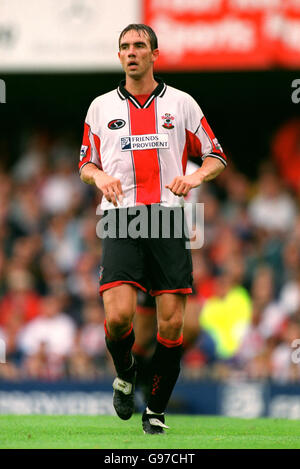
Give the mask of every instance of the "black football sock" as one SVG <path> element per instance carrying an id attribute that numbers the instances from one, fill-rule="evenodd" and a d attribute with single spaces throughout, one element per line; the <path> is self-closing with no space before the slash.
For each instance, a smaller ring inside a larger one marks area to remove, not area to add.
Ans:
<path id="1" fill-rule="evenodd" d="M 150 395 L 147 406 L 152 412 L 159 413 L 163 413 L 166 408 L 180 372 L 180 362 L 182 354 L 182 336 L 177 341 L 173 341 L 162 339 L 158 334 L 158 340 L 156 349 L 152 360 L 152 364 L 151 368 L 152 372 L 152 377 L 150 391 Z"/>
<path id="2" fill-rule="evenodd" d="M 135 338 L 134 331 L 132 326 L 119 340 L 113 340 L 109 335 L 106 325 L 106 320 L 105 323 L 105 337 L 106 345 L 112 357 L 118 377 L 126 381 L 131 379 L 135 370 L 135 365 L 133 356 L 131 351 Z"/>
<path id="3" fill-rule="evenodd" d="M 137 366 L 137 385 L 145 386 L 149 385 L 150 377 L 150 373 L 149 373 L 151 361 L 151 357 L 148 356 L 147 350 L 140 346 L 136 344 L 136 341 L 132 349 L 136 362 Z"/>

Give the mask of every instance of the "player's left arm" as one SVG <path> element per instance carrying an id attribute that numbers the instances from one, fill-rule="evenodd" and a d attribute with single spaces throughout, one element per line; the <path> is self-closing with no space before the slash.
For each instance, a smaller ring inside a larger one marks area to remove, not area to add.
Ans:
<path id="1" fill-rule="evenodd" d="M 172 182 L 165 186 L 177 196 L 186 196 L 190 190 L 199 186 L 202 182 L 206 182 L 211 180 L 218 176 L 225 168 L 227 164 L 227 159 L 220 145 L 208 123 L 201 109 L 195 100 L 190 95 L 185 95 L 184 106 L 185 104 L 185 122 L 186 144 L 187 152 L 189 156 L 199 157 L 203 160 L 202 165 L 197 171 L 189 175 L 183 175 L 175 177 Z"/>
<path id="2" fill-rule="evenodd" d="M 220 160 L 216 158 L 207 156 L 203 162 L 201 167 L 193 173 L 189 175 L 175 177 L 171 183 L 165 186 L 168 188 L 177 196 L 186 196 L 190 190 L 199 186 L 202 182 L 206 182 L 211 180 L 218 176 L 225 168 L 224 164 Z"/>

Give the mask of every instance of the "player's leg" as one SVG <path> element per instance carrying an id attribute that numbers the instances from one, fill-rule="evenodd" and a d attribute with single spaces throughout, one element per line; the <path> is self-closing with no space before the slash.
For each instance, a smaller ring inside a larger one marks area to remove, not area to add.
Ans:
<path id="1" fill-rule="evenodd" d="M 145 402 L 147 402 L 149 393 L 149 381 L 150 379 L 149 368 L 154 351 L 156 342 L 157 329 L 156 310 L 156 303 L 155 298 L 148 294 L 138 290 L 138 301 L 136 313 L 134 320 L 135 342 L 132 349 L 137 365 L 137 381 L 136 383 L 142 393 Z"/>
<path id="2" fill-rule="evenodd" d="M 134 390 L 136 375 L 136 365 L 131 351 L 135 338 L 132 322 L 136 306 L 136 299 L 137 295 L 136 288 L 128 284 L 122 284 L 113 288 L 103 291 L 103 299 L 106 319 L 105 322 L 106 344 L 112 357 L 117 374 L 117 376 L 113 383 L 114 393 L 113 401 L 115 409 L 120 418 L 126 420 L 130 418 L 134 410 Z"/>
<path id="3" fill-rule="evenodd" d="M 157 313 L 158 327 L 157 342 L 151 365 L 152 376 L 150 386 L 150 395 L 147 408 L 143 416 L 143 428 L 146 433 L 163 433 L 164 413 L 180 371 L 180 360 L 182 355 L 183 325 L 187 294 L 192 293 L 192 259 L 185 234 L 183 210 L 179 208 L 160 207 L 162 217 L 159 223 L 160 228 L 169 224 L 170 228 L 169 237 L 160 230 L 161 235 L 157 238 L 152 238 L 145 241 L 145 249 L 149 274 L 151 282 L 151 294 L 157 298 Z"/>
<path id="4" fill-rule="evenodd" d="M 152 425 L 157 420 L 164 424 L 164 413 L 177 380 L 180 372 L 180 362 L 183 350 L 182 346 L 183 338 L 183 325 L 186 300 L 186 295 L 168 293 L 164 293 L 157 297 L 157 308 L 158 326 L 157 343 L 153 358 L 152 357 L 151 372 L 152 376 L 150 384 L 150 395 L 143 418 L 143 424 L 144 430 L 148 433 L 162 433 L 163 427 Z"/>
<path id="5" fill-rule="evenodd" d="M 100 292 L 103 298 L 106 319 L 105 323 L 106 343 L 116 368 L 117 376 L 113 384 L 114 392 L 114 406 L 118 415 L 123 419 L 131 418 L 134 408 L 134 392 L 136 369 L 131 350 L 135 339 L 132 323 L 136 309 L 137 295 L 137 288 L 145 290 L 143 273 L 144 269 L 140 252 L 138 240 L 132 240 L 128 238 L 114 237 L 107 237 L 102 240 L 102 253 L 100 287 Z"/>

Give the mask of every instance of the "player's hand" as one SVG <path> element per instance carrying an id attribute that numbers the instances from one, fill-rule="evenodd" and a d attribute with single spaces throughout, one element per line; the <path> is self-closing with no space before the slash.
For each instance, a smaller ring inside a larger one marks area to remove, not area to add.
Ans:
<path id="1" fill-rule="evenodd" d="M 95 184 L 102 192 L 104 197 L 116 207 L 118 207 L 118 200 L 121 206 L 124 196 L 120 180 L 114 177 L 108 175 L 103 173 L 95 178 Z"/>
<path id="2" fill-rule="evenodd" d="M 167 188 L 173 193 L 178 196 L 186 196 L 189 192 L 192 189 L 199 186 L 201 184 L 201 180 L 200 180 L 198 175 L 190 174 L 192 175 L 180 176 L 175 177 L 171 183 L 165 186 Z"/>

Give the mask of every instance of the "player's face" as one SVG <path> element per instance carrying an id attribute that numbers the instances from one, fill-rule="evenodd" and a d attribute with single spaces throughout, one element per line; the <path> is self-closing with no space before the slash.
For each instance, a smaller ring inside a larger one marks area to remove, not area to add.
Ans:
<path id="1" fill-rule="evenodd" d="M 120 42 L 120 50 L 118 54 L 122 66 L 127 76 L 138 79 L 146 75 L 149 70 L 152 70 L 152 66 L 158 55 L 158 49 L 151 50 L 150 40 L 147 34 L 142 31 L 140 32 L 133 30 L 126 33 L 122 38 Z"/>

